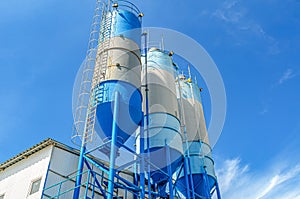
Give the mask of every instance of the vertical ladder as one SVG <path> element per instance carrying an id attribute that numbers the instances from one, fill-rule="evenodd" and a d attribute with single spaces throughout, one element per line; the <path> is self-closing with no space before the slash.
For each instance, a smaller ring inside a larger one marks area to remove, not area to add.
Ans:
<path id="1" fill-rule="evenodd" d="M 96 118 L 97 107 L 98 103 L 103 101 L 104 90 L 102 85 L 100 85 L 100 82 L 105 80 L 108 63 L 108 53 L 110 45 L 111 30 L 112 18 L 112 14 L 109 8 L 105 7 L 107 8 L 102 10 L 102 19 L 100 33 L 100 37 L 99 41 L 100 45 L 98 50 L 98 54 L 100 52 L 99 60 L 95 63 L 95 67 L 92 82 L 92 87 L 91 91 L 89 104 L 86 121 L 84 136 L 85 143 L 93 141 L 95 123 L 97 119 Z M 103 43 L 102 41 L 103 38 Z"/>
<path id="2" fill-rule="evenodd" d="M 103 4 L 102 0 L 97 0 L 93 18 L 92 21 L 91 30 L 88 44 L 88 48 L 84 65 L 83 71 L 81 75 L 81 80 L 79 88 L 79 91 L 76 103 L 76 107 L 74 111 L 74 120 L 72 140 L 75 144 L 81 145 L 81 143 L 77 143 L 77 141 L 82 140 L 84 136 L 85 128 L 85 124 L 87 116 L 92 81 L 95 63 L 95 61 L 98 45 L 99 32 L 101 20 L 101 13 L 103 10 Z"/>

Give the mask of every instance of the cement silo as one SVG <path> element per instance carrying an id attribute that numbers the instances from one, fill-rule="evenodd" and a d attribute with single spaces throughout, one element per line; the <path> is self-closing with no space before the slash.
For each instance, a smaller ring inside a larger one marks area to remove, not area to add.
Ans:
<path id="1" fill-rule="evenodd" d="M 141 31 L 141 19 L 143 15 L 136 6 L 129 1 L 125 0 L 112 1 L 108 0 L 97 0 L 96 13 L 94 17 L 89 44 L 86 67 L 83 71 L 80 89 L 74 122 L 76 137 L 80 137 L 82 142 L 75 184 L 73 198 L 95 198 L 97 194 L 106 199 L 124 198 L 128 199 L 163 198 L 211 198 L 211 191 L 217 184 L 205 122 L 199 88 L 191 80 L 177 74 L 178 68 L 174 62 L 173 52 L 159 48 L 148 48 L 147 33 Z M 122 154 L 125 150 L 131 156 L 122 163 Z M 56 185 L 60 189 L 55 198 L 66 193 L 60 192 L 63 182 Z M 85 172 L 87 175 L 82 183 L 82 177 Z M 141 43 L 141 36 L 145 36 L 145 40 Z M 106 163 L 98 160 L 104 158 Z M 90 101 L 86 103 L 86 95 Z M 183 168 L 184 172 L 177 171 Z M 94 136 L 98 141 L 94 141 Z M 87 168 L 86 172 L 82 168 Z"/>
<path id="2" fill-rule="evenodd" d="M 202 103 L 201 99 L 200 90 L 197 84 L 192 81 L 191 78 L 187 78 L 183 75 L 179 75 L 177 81 L 177 91 L 180 96 L 178 96 L 182 116 L 181 119 L 184 124 L 185 128 L 185 142 L 183 142 L 183 147 L 185 151 L 185 155 L 187 155 L 189 160 L 189 166 L 187 170 L 188 178 L 190 185 L 186 185 L 185 177 L 183 172 L 179 175 L 178 182 L 178 189 L 185 195 L 187 195 L 187 186 L 190 186 L 189 191 L 193 190 L 195 197 L 200 199 L 201 197 L 210 198 L 211 196 L 211 191 L 216 185 L 217 181 L 214 169 L 214 162 L 212 158 L 211 152 L 211 148 L 209 144 L 208 135 L 204 116 Z"/>
<path id="3" fill-rule="evenodd" d="M 144 151 L 150 154 L 151 168 L 151 179 L 153 180 L 153 184 L 157 185 L 161 197 L 167 197 L 165 192 L 166 186 L 172 175 L 181 164 L 183 155 L 182 143 L 182 139 L 180 131 L 180 125 L 175 83 L 176 71 L 171 55 L 158 48 L 152 48 L 148 50 L 147 61 L 147 72 L 148 106 L 147 108 L 144 100 L 143 107 L 144 112 L 149 114 L 144 116 L 145 130 L 148 134 L 148 138 L 145 140 Z M 146 99 L 146 92 L 143 92 L 144 99 Z M 139 135 L 137 138 L 137 142 L 139 142 Z"/>

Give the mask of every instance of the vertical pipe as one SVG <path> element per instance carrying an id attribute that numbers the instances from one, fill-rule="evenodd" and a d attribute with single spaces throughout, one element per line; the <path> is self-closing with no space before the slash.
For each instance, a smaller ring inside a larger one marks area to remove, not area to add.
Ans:
<path id="1" fill-rule="evenodd" d="M 85 197 L 87 197 L 89 189 L 89 183 L 91 172 L 91 170 L 89 170 L 88 173 L 87 180 L 85 184 Z"/>
<path id="2" fill-rule="evenodd" d="M 167 164 L 168 175 L 169 183 L 169 189 L 170 199 L 174 199 L 173 193 L 173 189 L 172 174 L 171 164 L 170 151 L 168 144 L 166 143 L 166 139 L 165 141 L 166 152 Z"/>
<path id="3" fill-rule="evenodd" d="M 187 199 L 188 199 L 192 198 L 190 196 L 190 189 L 189 185 L 188 172 L 187 173 L 188 169 L 187 166 L 188 168 L 188 164 L 187 160 L 188 162 L 186 155 L 184 158 L 184 172 L 185 180 L 187 191 Z"/>
<path id="4" fill-rule="evenodd" d="M 137 169 L 138 166 L 136 161 L 134 164 L 134 183 L 137 187 L 138 185 L 138 167 Z M 133 199 L 138 199 L 136 194 L 134 194 L 133 197 Z"/>
<path id="5" fill-rule="evenodd" d="M 76 178 L 74 194 L 73 195 L 73 199 L 77 199 L 79 198 L 80 190 L 82 175 L 83 168 L 84 164 L 84 154 L 86 150 L 85 141 L 85 139 L 83 139 L 82 142 L 82 144 L 80 152 L 79 161 L 77 170 L 77 174 Z"/>
<path id="6" fill-rule="evenodd" d="M 144 152 L 144 120 L 141 121 L 140 136 L 140 153 L 141 157 L 140 174 L 140 188 L 141 190 L 140 199 L 144 199 L 145 197 L 145 175 L 144 171 L 145 167 Z"/>
<path id="7" fill-rule="evenodd" d="M 182 130 L 184 134 L 184 142 L 186 146 L 186 151 L 184 157 L 184 168 L 185 178 L 187 190 L 187 195 L 188 199 L 190 199 L 191 198 L 190 193 L 190 188 L 187 169 L 189 168 L 189 172 L 191 177 L 191 170 L 189 164 L 189 150 L 187 134 L 186 129 L 185 118 L 185 114 L 183 106 L 182 97 L 181 86 L 181 82 L 179 76 L 177 75 L 178 86 L 180 106 L 180 113 L 182 124 L 180 125 L 184 128 L 181 128 L 181 132 Z M 192 186 L 192 190 L 195 190 L 194 189 L 193 184 L 191 181 Z M 194 191 L 192 191 L 193 197 L 194 198 L 195 198 L 194 193 Z M 192 178 L 191 179 L 192 181 Z"/>
<path id="8" fill-rule="evenodd" d="M 113 199 L 114 187 L 115 168 L 116 153 L 117 133 L 117 128 L 119 113 L 119 93 L 117 92 L 115 92 L 114 109 L 113 113 L 112 132 L 111 146 L 110 157 L 109 173 L 108 184 L 108 199 Z"/>
<path id="9" fill-rule="evenodd" d="M 218 182 L 217 181 L 215 186 L 216 186 L 217 195 L 217 199 L 221 199 L 221 195 Z"/>
<path id="10" fill-rule="evenodd" d="M 188 157 L 188 168 L 190 173 L 189 178 L 190 178 L 190 182 L 192 194 L 192 198 L 195 199 L 195 195 L 194 184 L 192 175 L 191 162 L 189 156 Z"/>
<path id="11" fill-rule="evenodd" d="M 148 35 L 145 31 L 142 35 L 144 38 L 144 52 L 145 60 L 144 64 L 145 70 L 144 74 L 145 82 L 145 104 L 146 114 L 145 112 L 146 118 L 146 128 L 147 146 L 147 157 L 149 163 L 150 161 L 150 152 L 149 133 L 149 102 L 148 98 L 149 94 L 148 83 L 148 78 L 147 73 L 148 75 L 147 58 L 147 53 L 148 49 L 147 44 L 147 37 Z M 148 198 L 150 199 L 152 198 L 151 193 L 151 182 L 150 165 L 148 162 L 147 167 L 148 186 Z"/>
<path id="12" fill-rule="evenodd" d="M 202 175 L 204 183 L 205 192 L 205 196 L 207 199 L 211 199 L 210 190 L 208 183 L 208 178 L 207 174 L 205 170 L 205 168 L 203 168 L 204 171 Z"/>
<path id="13" fill-rule="evenodd" d="M 195 196 L 194 183 L 192 175 L 190 175 L 190 179 L 192 191 L 193 198 L 195 199 Z M 189 86 L 191 91 L 193 103 L 194 108 L 195 106 L 195 100 L 193 87 L 191 86 L 193 86 L 190 82 Z M 190 158 L 188 159 L 189 163 L 189 167 L 190 173 L 192 172 L 191 169 L 191 165 Z M 190 65 L 188 65 L 188 69 L 190 78 L 191 78 Z M 201 148 L 201 145 L 200 146 Z"/>

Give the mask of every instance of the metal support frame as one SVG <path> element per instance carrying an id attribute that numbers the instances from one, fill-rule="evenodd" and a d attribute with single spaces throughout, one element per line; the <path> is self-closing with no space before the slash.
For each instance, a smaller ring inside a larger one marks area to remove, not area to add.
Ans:
<path id="1" fill-rule="evenodd" d="M 116 154 L 117 146 L 116 148 L 117 140 L 117 133 L 118 135 L 117 128 L 119 127 L 117 127 L 119 115 L 119 93 L 117 92 L 115 92 L 114 108 L 113 115 L 112 132 L 110 158 L 109 172 L 108 191 L 108 199 L 113 199 L 114 187 L 115 166 Z"/>

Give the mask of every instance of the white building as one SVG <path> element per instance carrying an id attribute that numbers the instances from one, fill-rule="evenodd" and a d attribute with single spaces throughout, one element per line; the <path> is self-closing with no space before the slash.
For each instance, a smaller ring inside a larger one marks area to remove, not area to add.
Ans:
<path id="1" fill-rule="evenodd" d="M 68 199 L 72 198 L 75 185 L 75 180 L 79 155 L 79 151 L 52 139 L 47 139 L 10 159 L 0 165 L 0 199 L 27 199 L 54 198 L 60 191 L 60 199 Z M 83 175 L 81 190 L 81 194 L 91 191 L 91 183 L 95 183 L 91 177 L 87 178 L 90 173 L 86 171 Z M 94 198 L 102 198 L 101 193 L 98 189 L 93 197 Z M 127 179 L 133 181 L 133 175 L 129 173 L 125 173 Z M 102 171 L 93 168 L 98 174 L 106 176 Z M 106 183 L 105 178 L 100 178 L 102 179 L 100 183 L 105 186 Z M 121 199 L 124 194 L 121 190 L 118 194 Z M 98 162 L 95 158 L 91 157 Z"/>

